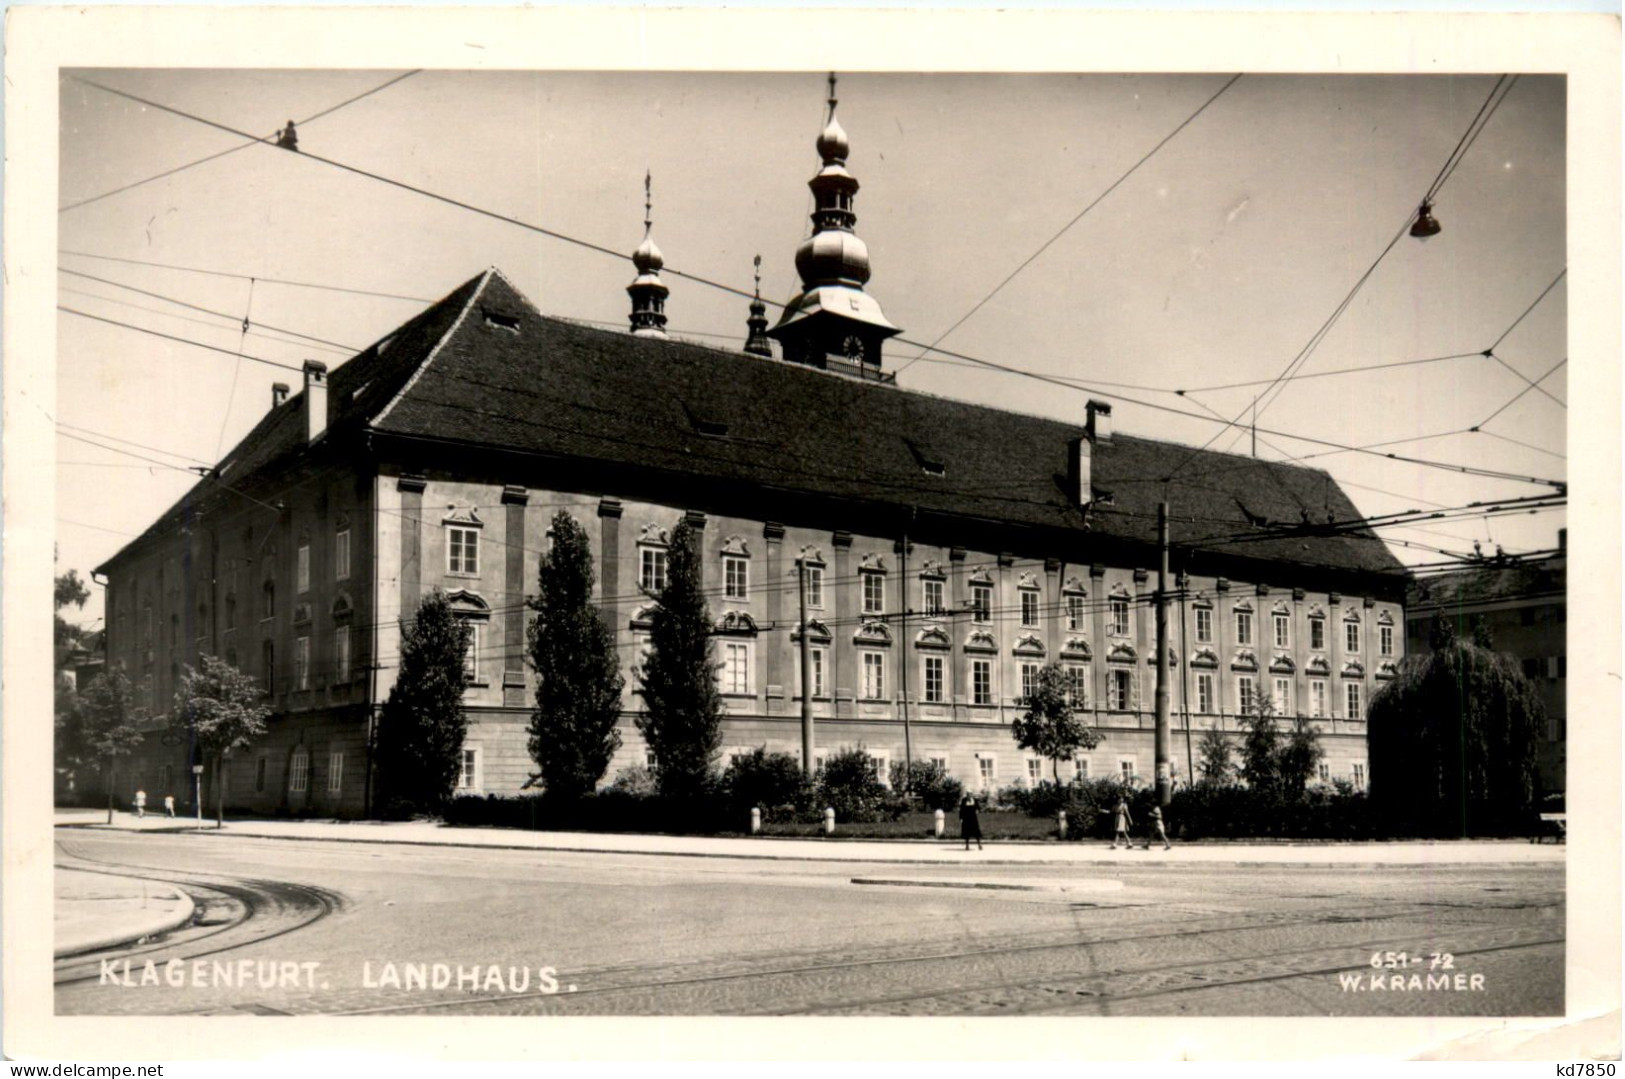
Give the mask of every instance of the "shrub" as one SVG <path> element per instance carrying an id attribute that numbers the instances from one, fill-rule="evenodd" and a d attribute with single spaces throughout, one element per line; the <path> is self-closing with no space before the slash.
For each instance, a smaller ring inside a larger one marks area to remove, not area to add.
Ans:
<path id="1" fill-rule="evenodd" d="M 950 775 L 939 762 L 926 760 L 914 760 L 907 770 L 907 784 L 904 783 L 905 767 L 901 762 L 894 762 L 889 770 L 892 789 L 899 791 L 906 790 L 914 805 L 929 812 L 939 809 L 950 811 L 956 808 L 964 795 L 964 786 L 960 781 Z"/>
<path id="2" fill-rule="evenodd" d="M 888 801 L 888 791 L 878 778 L 875 760 L 861 746 L 842 750 L 828 759 L 818 781 L 819 805 L 835 808 L 837 821 L 867 823 L 880 819 L 884 803 Z"/>
<path id="3" fill-rule="evenodd" d="M 792 817 L 798 812 L 811 808 L 814 792 L 813 784 L 804 774 L 797 758 L 785 753 L 768 753 L 764 747 L 758 747 L 748 754 L 736 757 L 722 777 L 722 785 L 726 791 L 728 803 L 735 814 L 747 814 L 750 808 L 790 807 Z"/>
<path id="4" fill-rule="evenodd" d="M 629 794 L 645 796 L 652 795 L 657 792 L 658 788 L 653 771 L 646 767 L 634 765 L 624 768 L 618 772 L 609 787 Z"/>

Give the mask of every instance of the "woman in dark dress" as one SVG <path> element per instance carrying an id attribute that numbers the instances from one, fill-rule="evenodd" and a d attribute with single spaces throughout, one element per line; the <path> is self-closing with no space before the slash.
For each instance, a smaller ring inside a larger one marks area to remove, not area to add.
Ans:
<path id="1" fill-rule="evenodd" d="M 965 850 L 969 850 L 971 838 L 976 840 L 978 850 L 982 850 L 982 836 L 980 827 L 977 803 L 973 797 L 967 794 L 964 798 L 959 808 L 962 836 L 965 842 Z"/>

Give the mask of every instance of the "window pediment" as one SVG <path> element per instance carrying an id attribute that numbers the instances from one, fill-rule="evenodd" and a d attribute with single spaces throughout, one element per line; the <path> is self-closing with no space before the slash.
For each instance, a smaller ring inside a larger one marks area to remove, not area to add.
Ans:
<path id="1" fill-rule="evenodd" d="M 1375 672 L 1374 677 L 1381 680 L 1390 680 L 1397 677 L 1398 672 L 1397 665 L 1390 661 L 1385 661 L 1380 663 Z"/>
<path id="2" fill-rule="evenodd" d="M 1112 585 L 1109 591 L 1110 596 L 1116 598 L 1132 598 L 1132 591 L 1120 581 Z"/>
<path id="3" fill-rule="evenodd" d="M 811 643 L 827 644 L 833 639 L 830 631 L 825 623 L 816 619 L 810 619 L 807 624 L 808 628 L 808 638 Z M 802 638 L 802 628 L 798 625 L 792 630 L 791 637 L 792 641 L 799 642 Z"/>
<path id="4" fill-rule="evenodd" d="M 1345 664 L 1341 672 L 1343 677 L 1348 678 L 1360 678 L 1364 677 L 1365 671 L 1364 666 L 1359 660 L 1351 660 Z"/>
<path id="5" fill-rule="evenodd" d="M 1306 666 L 1306 671 L 1311 674 L 1326 675 L 1330 673 L 1330 665 L 1325 656 L 1315 656 L 1309 660 Z"/>
<path id="6" fill-rule="evenodd" d="M 809 545 L 801 548 L 798 556 L 801 562 L 810 566 L 822 567 L 826 564 L 818 547 Z"/>
<path id="7" fill-rule="evenodd" d="M 1247 600 L 1242 600 L 1235 602 L 1232 606 L 1233 612 L 1252 613 L 1254 609 L 1252 603 Z"/>
<path id="8" fill-rule="evenodd" d="M 1040 656 L 1045 655 L 1045 646 L 1036 634 L 1025 634 L 1018 638 L 1013 648 L 1013 654 L 1019 655 Z"/>
<path id="9" fill-rule="evenodd" d="M 1318 603 L 1312 603 L 1308 611 L 1308 616 L 1312 619 L 1325 617 L 1325 612 L 1323 607 Z"/>
<path id="10" fill-rule="evenodd" d="M 728 536 L 722 543 L 720 550 L 722 554 L 749 558 L 750 553 L 747 541 L 741 536 L 736 534 Z"/>
<path id="11" fill-rule="evenodd" d="M 980 652 L 993 653 L 997 651 L 997 643 L 992 634 L 986 631 L 977 630 L 969 634 L 965 641 L 964 650 L 968 652 Z"/>
<path id="12" fill-rule="evenodd" d="M 923 562 L 919 575 L 923 578 L 946 579 L 946 572 L 944 566 L 939 560 L 928 559 Z"/>
<path id="13" fill-rule="evenodd" d="M 464 617 L 489 617 L 491 612 L 489 604 L 478 593 L 464 589 L 458 589 L 447 593 L 447 601 L 457 615 Z"/>
<path id="14" fill-rule="evenodd" d="M 483 528 L 483 524 L 472 507 L 460 507 L 448 504 L 447 511 L 440 522 L 444 525 L 454 525 L 465 527 Z"/>
<path id="15" fill-rule="evenodd" d="M 968 578 L 968 582 L 972 584 L 993 585 L 994 581 L 992 574 L 986 566 L 978 566 L 971 573 Z"/>
<path id="16" fill-rule="evenodd" d="M 1394 625 L 1394 620 L 1390 611 L 1385 609 L 1380 611 L 1377 617 L 1377 622 L 1382 625 Z"/>
<path id="17" fill-rule="evenodd" d="M 1361 620 L 1358 609 L 1351 605 L 1345 613 L 1344 620 L 1347 623 L 1359 623 Z"/>
<path id="18" fill-rule="evenodd" d="M 668 546 L 670 542 L 670 531 L 651 523 L 641 527 L 637 541 L 639 544 L 655 546 Z"/>
<path id="19" fill-rule="evenodd" d="M 1204 668 L 1213 669 L 1218 667 L 1218 657 L 1212 649 L 1206 648 L 1199 648 L 1193 655 L 1190 661 L 1190 666 L 1194 668 Z"/>
<path id="20" fill-rule="evenodd" d="M 1087 641 L 1081 637 L 1073 636 L 1067 638 L 1062 647 L 1061 654 L 1062 658 L 1092 660 L 1092 651 Z"/>
<path id="21" fill-rule="evenodd" d="M 1032 571 L 1027 571 L 1020 574 L 1018 578 L 1018 588 L 1035 590 L 1040 588 L 1040 584 L 1037 573 Z"/>
<path id="22" fill-rule="evenodd" d="M 862 556 L 859 562 L 858 569 L 863 572 L 876 572 L 883 573 L 888 571 L 883 554 L 872 552 Z"/>
<path id="23" fill-rule="evenodd" d="M 1170 667 L 1177 666 L 1179 662 L 1179 658 L 1177 653 L 1174 648 L 1170 646 L 1166 650 L 1168 661 Z M 1148 652 L 1146 659 L 1148 665 L 1155 665 L 1157 660 L 1154 645 Z"/>
<path id="24" fill-rule="evenodd" d="M 1138 654 L 1132 646 L 1125 643 L 1117 643 L 1111 648 L 1107 656 L 1108 662 L 1127 662 L 1131 663 L 1137 660 Z"/>
<path id="25" fill-rule="evenodd" d="M 1087 589 L 1084 581 L 1080 579 L 1077 575 L 1073 575 L 1066 578 L 1062 590 L 1065 594 L 1087 595 Z"/>
<path id="26" fill-rule="evenodd" d="M 354 605 L 348 592 L 340 591 L 333 601 L 330 610 L 331 616 L 336 619 L 349 618 L 354 612 Z M 228 597 L 228 602 L 234 602 L 234 597 Z"/>
<path id="27" fill-rule="evenodd" d="M 1271 672 L 1276 673 L 1290 674 L 1296 672 L 1296 665 L 1292 658 L 1285 653 L 1278 653 L 1272 658 L 1269 668 Z"/>
<path id="28" fill-rule="evenodd" d="M 947 650 L 951 648 L 951 640 L 947 633 L 938 627 L 930 627 L 919 632 L 915 637 L 916 648 L 930 650 Z"/>
<path id="29" fill-rule="evenodd" d="M 758 627 L 753 617 L 748 612 L 733 610 L 729 610 L 716 620 L 715 629 L 717 633 L 731 635 L 754 635 L 758 633 Z"/>
<path id="30" fill-rule="evenodd" d="M 861 644 L 888 646 L 892 643 L 892 636 L 890 630 L 884 623 L 877 620 L 871 620 L 863 623 L 854 635 L 854 642 Z"/>
<path id="31" fill-rule="evenodd" d="M 1231 669 L 1236 670 L 1256 671 L 1258 667 L 1258 661 L 1255 653 L 1249 650 L 1240 650 L 1234 654 L 1231 664 Z"/>
<path id="32" fill-rule="evenodd" d="M 1291 615 L 1291 607 L 1284 601 L 1278 601 L 1273 604 L 1271 609 L 1273 614 Z"/>
<path id="33" fill-rule="evenodd" d="M 658 604 L 644 604 L 635 610 L 630 621 L 630 628 L 637 630 L 649 630 L 652 626 L 654 614 L 658 608 Z"/>

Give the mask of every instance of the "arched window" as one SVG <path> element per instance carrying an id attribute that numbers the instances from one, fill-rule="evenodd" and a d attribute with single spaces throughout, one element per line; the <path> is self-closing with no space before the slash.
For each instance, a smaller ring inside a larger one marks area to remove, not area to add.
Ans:
<path id="1" fill-rule="evenodd" d="M 269 619 L 275 617 L 276 597 L 276 588 L 273 580 L 267 579 L 262 586 L 262 598 L 261 619 Z"/>

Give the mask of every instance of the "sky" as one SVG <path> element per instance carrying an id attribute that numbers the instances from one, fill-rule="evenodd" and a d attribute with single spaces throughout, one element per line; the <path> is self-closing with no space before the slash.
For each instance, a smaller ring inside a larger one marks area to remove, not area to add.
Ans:
<path id="1" fill-rule="evenodd" d="M 826 73 L 454 72 L 361 71 L 143 70 L 65 71 L 60 92 L 58 304 L 57 355 L 57 569 L 86 576 L 177 499 L 194 480 L 184 467 L 216 462 L 270 407 L 271 384 L 300 376 L 235 354 L 295 365 L 311 357 L 335 366 L 489 265 L 498 267 L 547 314 L 626 327 L 631 252 L 642 238 L 644 172 L 652 174 L 654 234 L 669 268 L 750 290 L 753 256 L 761 254 L 763 298 L 783 303 L 795 290 L 794 247 L 807 232 L 816 137 L 825 120 Z M 874 265 L 868 290 L 914 345 L 888 343 L 885 364 L 905 387 L 1081 423 L 1090 396 L 1112 400 L 1118 431 L 1250 454 L 1251 435 L 1201 417 L 1240 417 L 1266 385 L 1210 389 L 1280 377 L 1400 232 L 1485 105 L 1497 76 L 946 75 L 857 72 L 839 77 L 839 117 L 851 140 L 858 226 Z M 1536 495 L 1551 488 L 1454 472 L 1292 440 L 1292 434 L 1543 479 L 1566 480 L 1565 80 L 1560 76 L 1520 76 L 1489 115 L 1434 200 L 1440 235 L 1396 242 L 1297 372 L 1259 404 L 1257 456 L 1325 467 L 1365 514 Z M 1562 511 L 1383 530 L 1397 557 L 1414 565 L 1472 549 L 1548 550 L 1566 521 Z M 667 272 L 672 333 L 728 348 L 743 345 L 746 300 Z M 77 203 L 243 143 L 239 136 L 90 87 L 82 78 L 258 136 L 368 94 L 298 128 L 301 154 L 258 144 L 93 202 Z M 619 253 L 597 252 L 309 159 L 313 153 Z M 951 329 L 941 348 L 1081 384 L 1074 390 L 921 351 Z M 119 321 L 226 350 L 210 351 L 83 316 Z M 99 625 L 99 589 L 81 618 Z"/>

